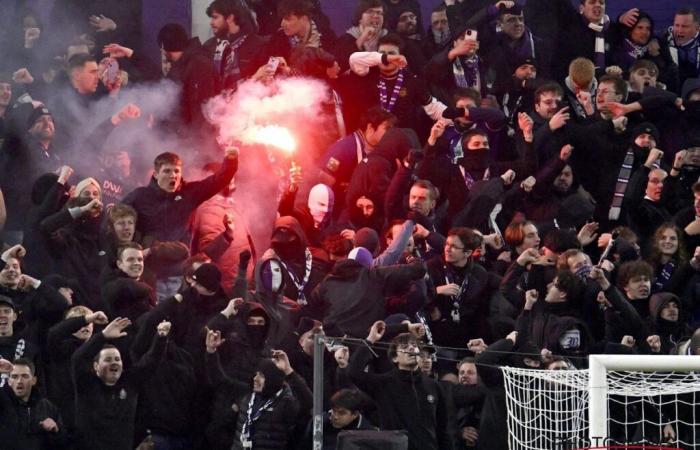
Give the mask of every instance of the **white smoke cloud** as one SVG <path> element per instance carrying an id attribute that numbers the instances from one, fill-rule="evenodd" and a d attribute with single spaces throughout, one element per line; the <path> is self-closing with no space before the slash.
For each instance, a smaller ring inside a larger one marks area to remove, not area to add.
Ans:
<path id="1" fill-rule="evenodd" d="M 288 128 L 296 136 L 302 135 L 321 125 L 326 119 L 323 113 L 323 105 L 331 100 L 327 86 L 323 82 L 310 78 L 294 77 L 274 80 L 270 85 L 252 81 L 243 82 L 232 96 L 220 95 L 213 98 L 204 105 L 204 116 L 219 128 L 219 143 L 240 142 L 244 144 L 256 144 L 256 133 L 251 132 L 260 127 L 275 125 Z"/>

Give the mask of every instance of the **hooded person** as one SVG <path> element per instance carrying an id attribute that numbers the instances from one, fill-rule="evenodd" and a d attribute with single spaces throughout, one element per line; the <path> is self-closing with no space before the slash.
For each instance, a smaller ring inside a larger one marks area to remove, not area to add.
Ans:
<path id="1" fill-rule="evenodd" d="M 688 322 L 684 316 L 684 306 L 680 299 L 674 294 L 667 292 L 660 292 L 652 295 L 649 301 L 649 317 L 651 332 L 660 337 L 660 354 L 668 354 L 685 339 L 689 338 L 692 334 L 692 329 L 688 326 Z"/>
<path id="2" fill-rule="evenodd" d="M 294 330 L 294 324 L 298 321 L 297 317 L 300 307 L 298 303 L 284 296 L 285 288 L 285 279 L 281 262 L 277 259 L 271 257 L 256 264 L 255 271 L 255 283 L 256 289 L 252 297 L 260 304 L 269 319 L 266 334 L 266 344 L 275 348 L 289 348 Z"/>
<path id="3" fill-rule="evenodd" d="M 286 297 L 295 301 L 301 305 L 305 305 L 313 290 L 326 274 L 327 268 L 327 258 L 322 250 L 309 246 L 306 235 L 301 225 L 297 219 L 291 216 L 282 216 L 275 221 L 271 242 L 271 248 L 275 253 L 281 267 L 284 287 L 282 291 Z"/>
<path id="4" fill-rule="evenodd" d="M 375 213 L 384 210 L 384 195 L 387 191 L 397 166 L 396 160 L 403 160 L 409 153 L 412 148 L 418 148 L 417 139 L 413 130 L 394 127 L 386 131 L 379 143 L 357 167 L 353 173 L 349 185 L 346 204 L 351 207 L 357 199 L 363 196 L 373 200 Z"/>
<path id="5" fill-rule="evenodd" d="M 347 335 L 355 337 L 365 336 L 373 323 L 385 317 L 387 296 L 404 292 L 410 286 L 410 282 L 422 278 L 426 272 L 425 263 L 418 261 L 408 264 L 375 268 L 371 267 L 373 258 L 371 253 L 363 247 L 357 247 L 350 252 L 347 259 L 337 261 L 330 274 L 315 289 L 309 303 L 308 309 L 312 317 L 322 319 L 326 332 L 330 335 L 338 336 Z"/>
<path id="6" fill-rule="evenodd" d="M 346 206 L 346 213 L 348 220 L 346 228 L 357 230 L 364 228 L 370 228 L 379 233 L 383 230 L 385 221 L 383 213 L 383 209 L 380 209 L 381 201 L 375 196 L 369 193 L 364 193 L 358 192 L 353 195 L 353 197 L 348 199 L 351 203 Z"/>
<path id="7" fill-rule="evenodd" d="M 324 184 L 320 183 L 313 186 L 309 192 L 306 205 L 299 207 L 295 207 L 296 195 L 299 187 L 292 183 L 282 196 L 279 203 L 278 212 L 281 216 L 291 216 L 298 220 L 310 244 L 317 247 L 320 247 L 332 221 L 333 207 L 335 202 L 333 189 Z"/>
<path id="8" fill-rule="evenodd" d="M 217 331 L 209 331 L 206 340 L 206 369 L 210 386 L 219 391 L 223 389 L 230 389 L 237 400 L 232 406 L 229 402 L 229 410 L 234 409 L 239 411 L 235 428 L 232 449 L 237 450 L 252 449 L 271 450 L 286 449 L 293 428 L 301 412 L 305 413 L 312 408 L 313 397 L 301 376 L 295 373 L 285 352 L 280 350 L 273 351 L 272 359 L 266 358 L 261 359 L 256 366 L 255 373 L 249 383 L 242 383 L 226 376 L 221 367 L 218 350 L 223 341 Z"/>

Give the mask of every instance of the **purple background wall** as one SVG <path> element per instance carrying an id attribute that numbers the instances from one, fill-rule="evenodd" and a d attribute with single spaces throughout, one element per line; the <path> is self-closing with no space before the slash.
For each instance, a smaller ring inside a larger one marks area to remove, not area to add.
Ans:
<path id="1" fill-rule="evenodd" d="M 671 24 L 674 12 L 677 8 L 684 5 L 688 5 L 700 10 L 700 0 L 687 0 L 683 1 L 671 0 L 607 0 L 607 12 L 610 17 L 615 17 L 622 12 L 634 7 L 642 9 L 650 13 L 657 23 L 657 28 L 664 28 Z M 351 0 L 321 0 L 322 7 L 325 12 L 330 18 L 333 26 L 336 31 L 345 29 L 350 26 L 350 22 L 356 1 Z M 419 0 L 425 20 L 428 20 L 430 11 L 435 6 L 442 2 L 438 0 Z M 553 0 L 538 0 L 541 1 L 550 2 Z M 573 2 L 578 4 L 577 0 Z"/>
<path id="2" fill-rule="evenodd" d="M 180 23 L 189 29 L 192 15 L 190 0 L 143 0 L 144 36 L 146 49 L 153 55 L 157 55 L 158 51 L 155 41 L 156 34 L 162 25 L 171 22 Z M 690 5 L 700 11 L 700 0 L 608 0 L 607 10 L 610 17 L 615 17 L 622 12 L 633 7 L 638 7 L 647 11 L 655 18 L 658 31 L 665 28 L 671 24 L 675 10 L 682 5 Z M 335 32 L 340 33 L 349 26 L 356 0 L 321 0 L 323 10 L 330 18 Z M 420 0 L 425 21 L 429 20 L 429 13 L 434 6 L 441 2 L 438 0 Z M 550 2 L 555 0 L 528 0 Z M 579 0 L 572 0 L 577 4 Z"/>

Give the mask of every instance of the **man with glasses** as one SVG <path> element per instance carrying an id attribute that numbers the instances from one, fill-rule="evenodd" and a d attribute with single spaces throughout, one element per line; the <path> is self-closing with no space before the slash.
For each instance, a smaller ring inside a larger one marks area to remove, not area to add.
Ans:
<path id="1" fill-rule="evenodd" d="M 388 351 L 389 357 L 395 366 L 394 370 L 380 374 L 365 371 L 365 367 L 371 363 L 376 355 L 370 347 L 382 339 L 386 330 L 386 325 L 382 320 L 374 323 L 367 338 L 367 346 L 359 346 L 353 352 L 348 368 L 351 379 L 355 385 L 372 397 L 377 403 L 380 428 L 384 430 L 408 430 L 408 450 L 452 450 L 456 447 L 453 438 L 455 434 L 452 415 L 448 413 L 448 398 L 437 381 L 422 373 L 419 368 L 418 357 L 420 353 L 420 345 L 416 337 L 409 333 L 401 333 L 392 340 Z"/>
<path id="2" fill-rule="evenodd" d="M 460 227 L 449 230 L 442 256 L 434 258 L 428 262 L 428 272 L 433 289 L 428 292 L 431 302 L 429 307 L 430 315 L 430 327 L 436 345 L 455 347 L 462 346 L 472 338 L 488 338 L 489 330 L 484 318 L 488 316 L 488 307 L 492 294 L 498 289 L 498 281 L 490 278 L 487 271 L 472 259 L 474 251 L 481 247 L 481 236 L 469 228 Z"/>

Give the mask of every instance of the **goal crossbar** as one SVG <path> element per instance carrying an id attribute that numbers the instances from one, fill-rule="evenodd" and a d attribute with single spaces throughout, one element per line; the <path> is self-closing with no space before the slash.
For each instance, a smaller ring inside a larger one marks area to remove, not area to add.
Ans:
<path id="1" fill-rule="evenodd" d="M 608 412 L 607 403 L 608 383 L 606 375 L 608 371 L 633 371 L 642 372 L 659 371 L 700 372 L 700 357 L 684 355 L 589 355 L 589 408 L 588 412 L 589 426 L 589 438 L 591 442 L 599 442 L 607 438 L 607 432 Z"/>

